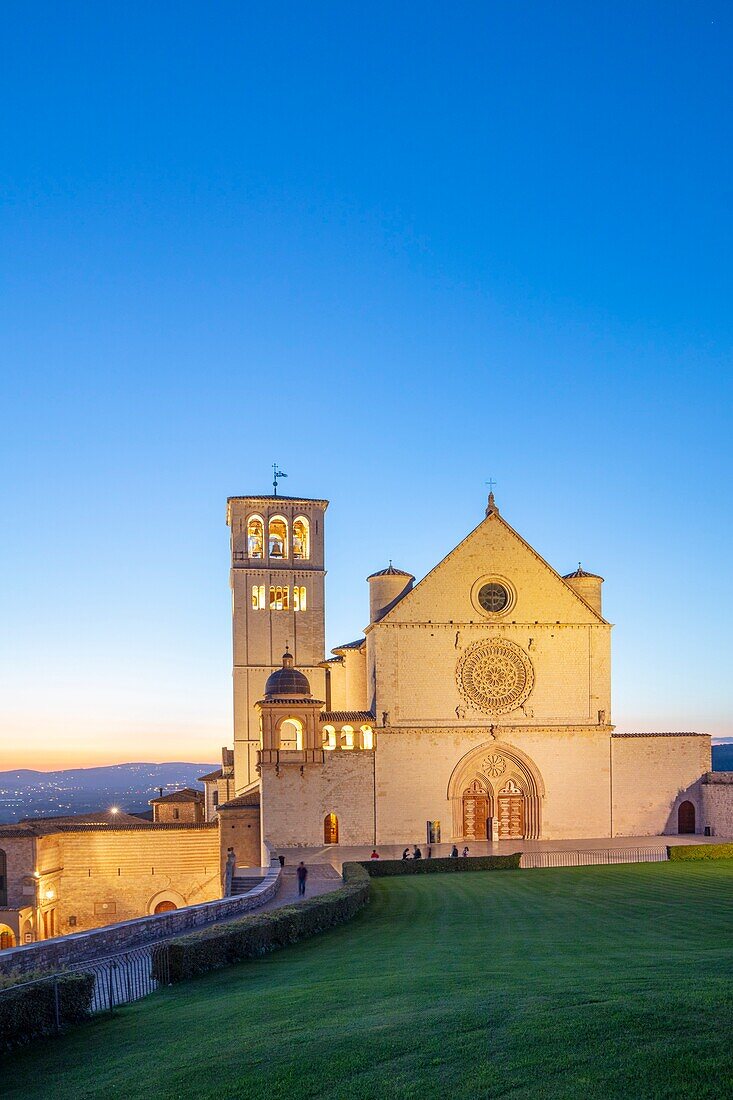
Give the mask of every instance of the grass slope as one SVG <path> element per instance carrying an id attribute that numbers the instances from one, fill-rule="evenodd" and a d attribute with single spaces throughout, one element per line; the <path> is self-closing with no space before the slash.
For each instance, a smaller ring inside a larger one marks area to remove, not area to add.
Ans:
<path id="1" fill-rule="evenodd" d="M 477 1098 L 481 1097 L 606 1098 L 718 1097 L 733 1094 L 732 995 L 733 860 L 714 863 L 666 864 L 416 877 L 372 881 L 373 899 L 367 911 L 347 927 L 270 956 L 157 994 L 109 1019 L 84 1026 L 60 1040 L 43 1043 L 5 1063 L 0 1072 L 3 1099 L 47 1095 L 59 1100 L 97 1097 L 280 1100 L 299 1098 Z"/>

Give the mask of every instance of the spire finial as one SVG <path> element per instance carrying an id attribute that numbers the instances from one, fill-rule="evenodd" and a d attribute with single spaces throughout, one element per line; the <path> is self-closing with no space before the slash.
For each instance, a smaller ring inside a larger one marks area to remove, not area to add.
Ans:
<path id="1" fill-rule="evenodd" d="M 492 477 L 486 483 L 489 487 L 488 501 L 485 513 L 487 517 L 492 513 L 499 514 L 499 509 L 495 502 L 493 488 L 497 483 Z"/>

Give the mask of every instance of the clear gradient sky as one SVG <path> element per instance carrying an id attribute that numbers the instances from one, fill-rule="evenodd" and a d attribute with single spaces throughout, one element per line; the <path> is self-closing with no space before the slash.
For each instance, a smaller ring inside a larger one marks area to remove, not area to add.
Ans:
<path id="1" fill-rule="evenodd" d="M 728 2 L 507 3 L 169 3 L 5 5 L 2 32 L 0 320 L 2 383 L 0 769 L 174 759 L 214 760 L 231 735 L 227 495 L 268 491 L 273 460 L 288 472 L 288 494 L 327 497 L 328 644 L 356 638 L 367 621 L 366 574 L 393 561 L 420 577 L 481 520 L 490 475 L 504 516 L 562 573 L 582 564 L 605 577 L 605 609 L 614 630 L 614 719 L 619 729 L 690 729 L 733 735 L 731 615 L 732 81 L 733 6 Z"/>

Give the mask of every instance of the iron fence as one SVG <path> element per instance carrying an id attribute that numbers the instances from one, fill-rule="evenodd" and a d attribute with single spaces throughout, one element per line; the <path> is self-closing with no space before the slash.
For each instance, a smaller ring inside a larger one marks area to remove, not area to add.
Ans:
<path id="1" fill-rule="evenodd" d="M 70 970 L 93 974 L 95 981 L 91 1007 L 91 1012 L 111 1011 L 118 1006 L 139 1000 L 161 987 L 169 984 L 169 959 L 168 944 L 162 943 L 134 949 L 109 957 L 75 964 Z"/>
<path id="2" fill-rule="evenodd" d="M 523 852 L 520 864 L 522 869 L 561 867 L 657 862 L 667 861 L 668 855 L 666 846 L 654 847 L 631 847 L 608 849 L 562 850 L 535 852 Z"/>

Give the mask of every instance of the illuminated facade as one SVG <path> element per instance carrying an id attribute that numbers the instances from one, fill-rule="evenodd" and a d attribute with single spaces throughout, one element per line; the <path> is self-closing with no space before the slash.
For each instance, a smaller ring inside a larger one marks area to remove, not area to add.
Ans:
<path id="1" fill-rule="evenodd" d="M 234 632 L 235 784 L 238 793 L 259 799 L 262 837 L 278 847 L 422 842 L 430 835 L 449 841 L 560 839 L 658 834 L 703 828 L 702 777 L 710 768 L 710 738 L 700 734 L 616 735 L 611 719 L 611 627 L 602 614 L 602 578 L 582 569 L 561 577 L 501 516 L 492 495 L 482 522 L 416 586 L 411 574 L 390 566 L 369 576 L 369 619 L 363 638 L 337 648 L 324 660 L 325 610 L 323 597 L 324 501 L 271 497 L 238 497 L 230 500 Z"/>

